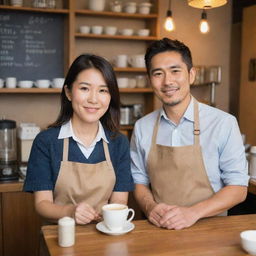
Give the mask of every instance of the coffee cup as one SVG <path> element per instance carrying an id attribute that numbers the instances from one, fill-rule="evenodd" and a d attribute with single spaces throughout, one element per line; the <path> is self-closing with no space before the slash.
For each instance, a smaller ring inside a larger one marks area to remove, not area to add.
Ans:
<path id="1" fill-rule="evenodd" d="M 125 88 L 129 87 L 129 79 L 124 77 L 119 77 L 121 78 L 117 78 L 118 87 L 121 88 Z"/>
<path id="2" fill-rule="evenodd" d="M 136 86 L 136 79 L 134 78 L 129 78 L 129 83 L 128 87 L 131 88 L 135 88 Z"/>
<path id="3" fill-rule="evenodd" d="M 122 68 L 127 67 L 128 63 L 128 56 L 123 54 L 121 55 L 117 55 L 114 59 L 114 63 L 116 67 L 120 67 Z"/>
<path id="4" fill-rule="evenodd" d="M 127 207 L 129 206 L 122 204 L 107 204 L 102 207 L 102 211 L 104 223 L 107 228 L 112 231 L 121 231 L 128 222 L 131 222 L 134 217 L 135 213 L 133 209 Z M 131 212 L 131 217 L 128 219 L 127 219 L 130 212 Z"/>
<path id="5" fill-rule="evenodd" d="M 144 3 L 140 3 L 139 6 L 139 13 L 142 14 L 148 14 L 150 13 L 150 9 L 152 5 L 151 3 L 147 2 L 142 2 Z"/>
<path id="6" fill-rule="evenodd" d="M 88 7 L 90 10 L 97 11 L 103 11 L 105 8 L 105 0 L 89 0 Z"/>
<path id="7" fill-rule="evenodd" d="M 138 36 L 149 36 L 150 30 L 148 29 L 139 29 L 137 32 Z"/>
<path id="8" fill-rule="evenodd" d="M 144 68 L 145 66 L 144 55 L 133 55 L 128 58 L 128 62 L 132 67 L 139 68 Z"/>
<path id="9" fill-rule="evenodd" d="M 17 81 L 15 77 L 7 77 L 5 83 L 6 81 L 6 87 L 9 88 L 16 88 Z"/>
<path id="10" fill-rule="evenodd" d="M 65 79 L 63 78 L 54 78 L 52 82 L 52 87 L 55 88 L 62 88 L 64 84 Z"/>
<path id="11" fill-rule="evenodd" d="M 37 80 L 35 83 L 36 86 L 40 88 L 48 88 L 50 85 L 50 81 L 45 79 L 39 79 L 41 80 Z"/>
<path id="12" fill-rule="evenodd" d="M 121 30 L 120 29 L 120 33 L 125 36 L 129 36 L 133 35 L 134 31 L 132 28 L 125 28 Z"/>
<path id="13" fill-rule="evenodd" d="M 124 12 L 132 14 L 136 13 L 137 7 L 137 3 L 135 2 L 127 2 L 126 4 L 125 2 L 124 8 Z"/>
<path id="14" fill-rule="evenodd" d="M 142 88 L 146 87 L 147 83 L 146 77 L 143 75 L 137 75 L 136 78 L 136 85 L 138 88 Z"/>
<path id="15" fill-rule="evenodd" d="M 256 255 L 256 230 L 247 230 L 240 233 L 241 242 L 243 249 L 251 255 Z"/>

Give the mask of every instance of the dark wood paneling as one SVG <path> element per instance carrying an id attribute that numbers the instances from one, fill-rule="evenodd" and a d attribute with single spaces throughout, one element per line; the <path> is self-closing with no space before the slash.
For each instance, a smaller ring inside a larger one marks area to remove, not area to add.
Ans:
<path id="1" fill-rule="evenodd" d="M 40 218 L 36 213 L 34 209 L 33 200 L 33 195 L 28 193 L 20 192 L 9 192 L 7 193 L 2 193 L 2 221 L 3 231 L 4 237 L 3 236 L 4 256 L 34 256 L 38 255 L 39 250 Z"/>

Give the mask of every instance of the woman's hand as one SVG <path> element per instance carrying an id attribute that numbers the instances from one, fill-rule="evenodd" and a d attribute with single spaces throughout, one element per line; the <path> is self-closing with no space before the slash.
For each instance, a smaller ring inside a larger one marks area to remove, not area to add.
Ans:
<path id="1" fill-rule="evenodd" d="M 99 213 L 94 210 L 90 205 L 84 202 L 80 202 L 82 203 L 77 204 L 74 210 L 74 216 L 73 216 L 77 224 L 87 224 L 95 220 L 96 221 L 100 219 L 100 217 Z"/>

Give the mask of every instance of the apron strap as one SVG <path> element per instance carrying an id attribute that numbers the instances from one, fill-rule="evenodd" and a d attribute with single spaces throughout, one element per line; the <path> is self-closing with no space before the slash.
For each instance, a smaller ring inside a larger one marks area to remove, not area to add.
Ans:
<path id="1" fill-rule="evenodd" d="M 108 147 L 107 143 L 102 139 L 103 143 L 103 145 L 105 156 L 107 163 L 111 169 L 112 167 L 113 171 L 114 169 L 112 165 L 112 161 L 111 161 Z"/>
<path id="2" fill-rule="evenodd" d="M 68 154 L 69 142 L 69 138 L 65 138 L 63 141 L 63 157 L 62 161 L 68 161 Z"/>
<path id="3" fill-rule="evenodd" d="M 194 104 L 194 144 L 196 145 L 200 145 L 200 133 L 199 116 L 199 107 L 198 102 L 193 96 Z M 159 113 L 156 121 L 154 127 L 152 138 L 152 145 L 154 145 L 156 144 L 156 140 L 159 124 L 160 117 L 160 113 Z"/>
<path id="4" fill-rule="evenodd" d="M 194 143 L 195 145 L 199 145 L 200 143 L 200 133 L 199 116 L 199 112 L 198 101 L 194 98 L 193 97 L 194 103 Z"/>

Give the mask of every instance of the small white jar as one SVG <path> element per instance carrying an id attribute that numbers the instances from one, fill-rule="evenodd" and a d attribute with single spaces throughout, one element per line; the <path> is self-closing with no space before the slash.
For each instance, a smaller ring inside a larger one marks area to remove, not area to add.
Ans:
<path id="1" fill-rule="evenodd" d="M 74 245 L 75 241 L 75 221 L 73 218 L 69 217 L 64 217 L 58 220 L 58 240 L 59 246 L 64 247 L 69 247 Z"/>

